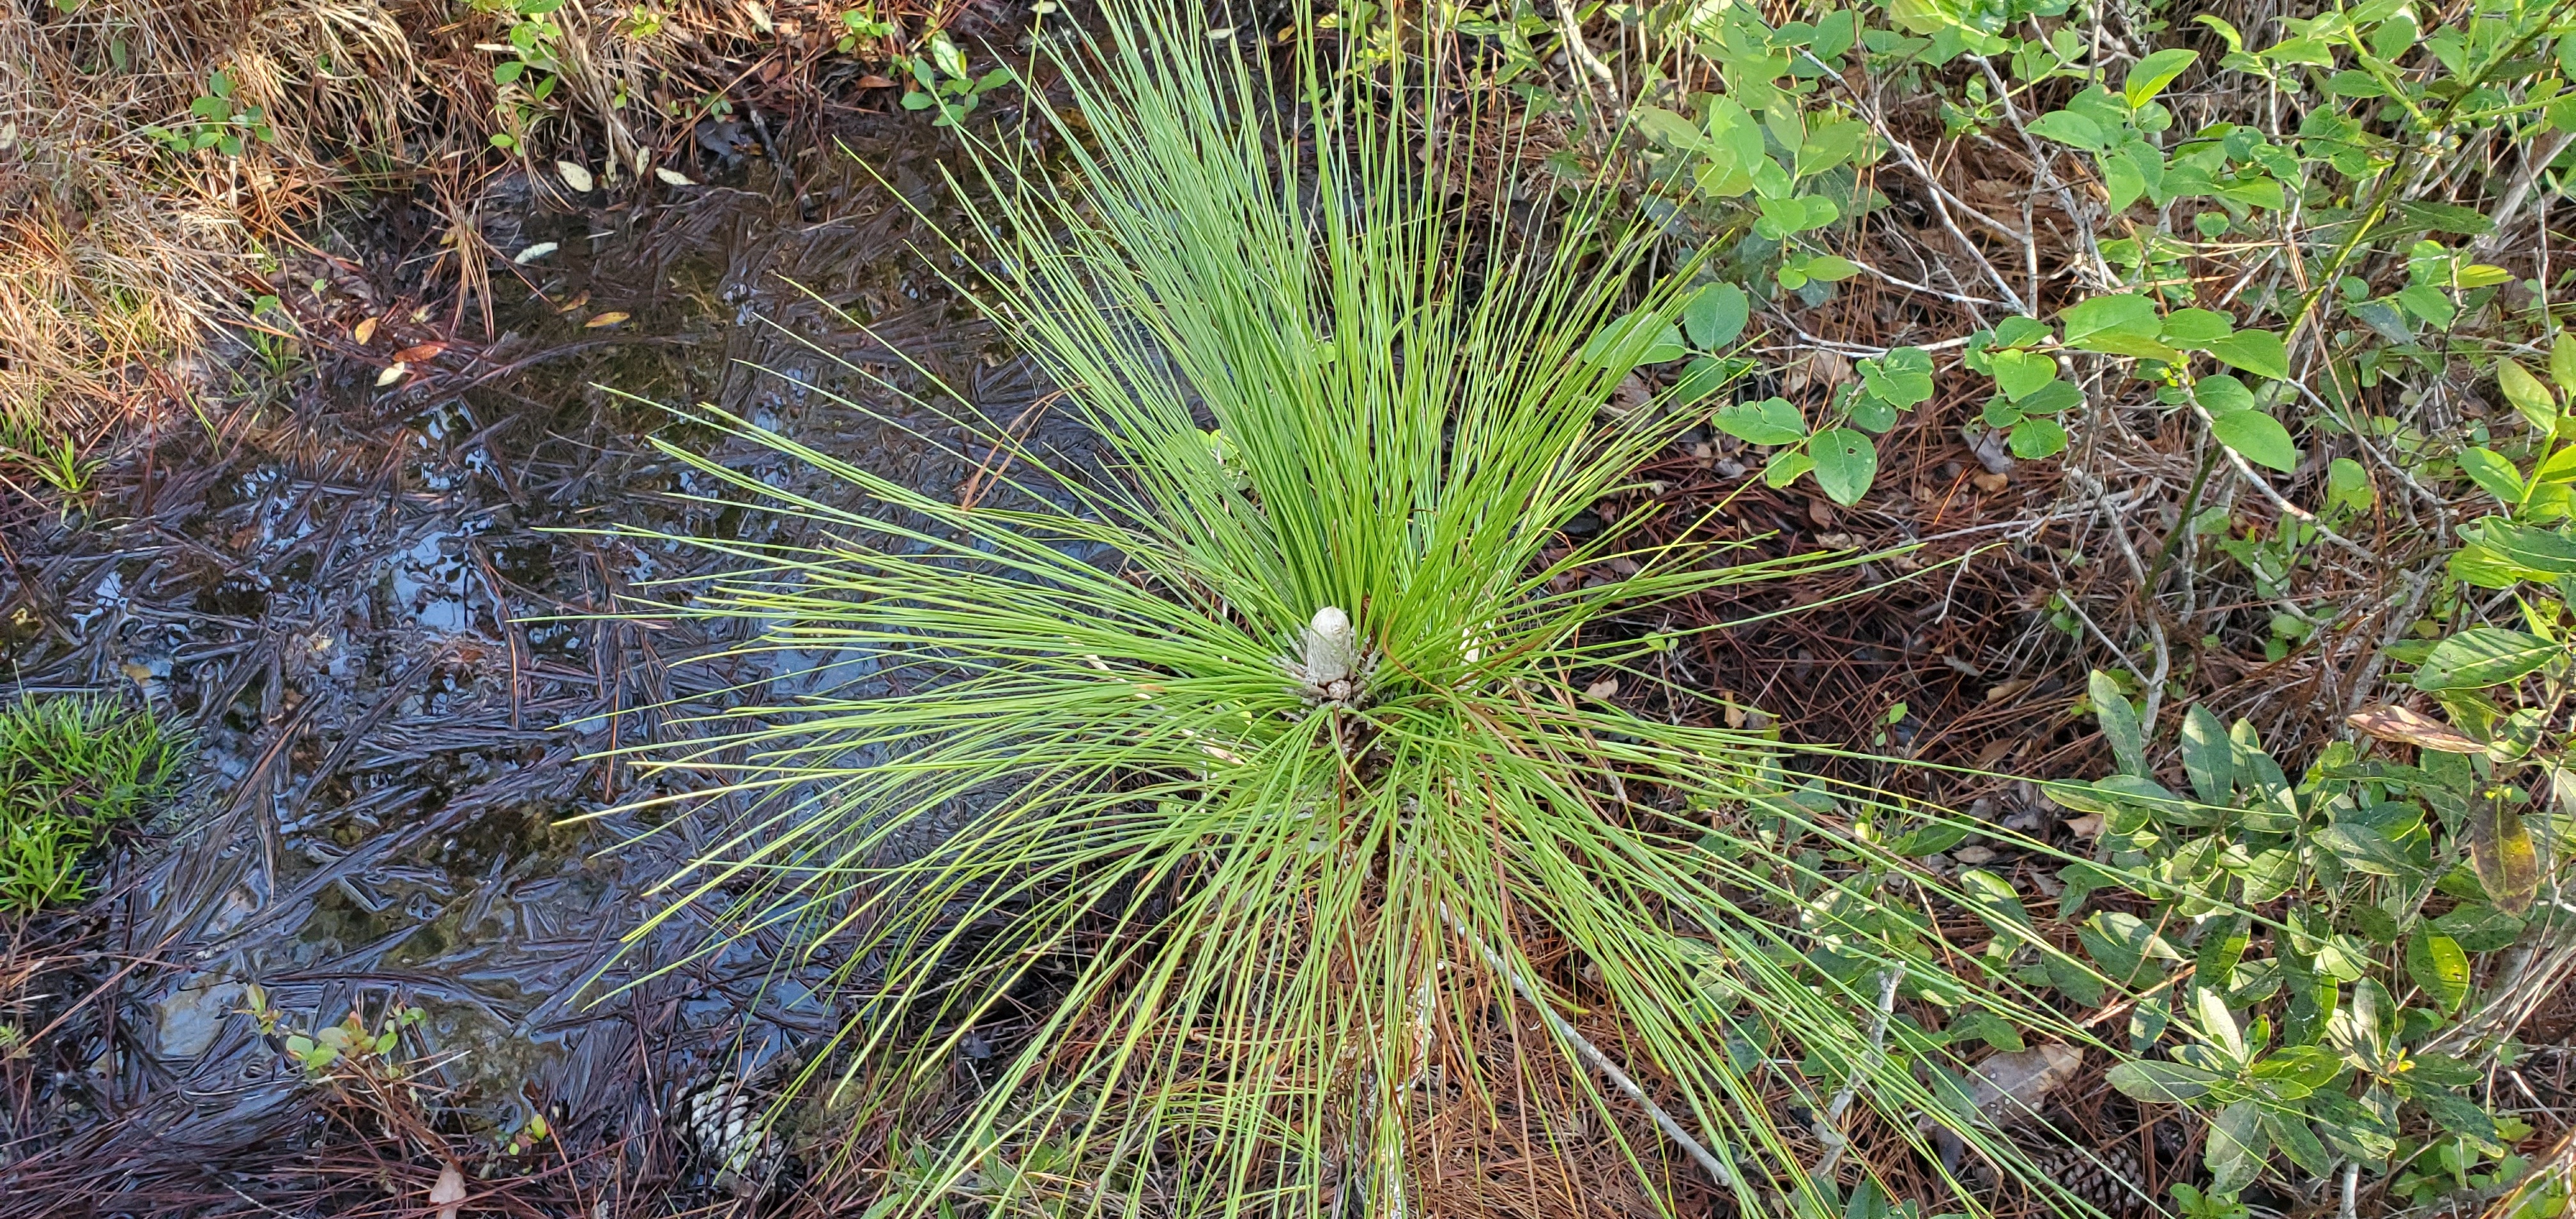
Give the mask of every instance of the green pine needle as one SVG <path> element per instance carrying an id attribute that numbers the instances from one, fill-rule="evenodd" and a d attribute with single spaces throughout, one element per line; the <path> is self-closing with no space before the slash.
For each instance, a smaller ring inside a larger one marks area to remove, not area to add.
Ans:
<path id="1" fill-rule="evenodd" d="M 962 192 L 1000 271 L 985 298 L 1096 436 L 1103 472 L 1056 467 L 988 425 L 1018 477 L 963 508 L 731 418 L 716 419 L 849 484 L 866 508 L 838 509 L 672 449 L 753 501 L 806 518 L 816 539 L 799 546 L 703 541 L 741 566 L 675 612 L 758 623 L 765 647 L 869 659 L 870 679 L 698 720 L 699 737 L 646 748 L 647 763 L 713 784 L 667 800 L 740 809 L 697 865 L 668 882 L 666 914 L 704 903 L 727 912 L 710 944 L 778 925 L 840 962 L 857 1015 L 839 1045 L 838 1104 L 912 1122 L 889 1197 L 907 1214 L 959 1199 L 1084 1214 L 1405 1213 L 1424 1095 L 1482 1099 L 1569 1081 L 1640 1176 L 1716 1175 L 1745 1214 L 1823 1205 L 1805 1180 L 1817 1144 L 1774 1115 L 1786 1088 L 1820 1112 L 1839 1086 L 1931 1155 L 1913 1115 L 1950 1112 L 1911 1066 L 1928 1048 L 1878 1015 L 1881 970 L 1832 981 L 1802 961 L 1833 925 L 1780 911 L 1861 909 L 1921 921 L 1938 885 L 1876 889 L 1787 860 L 1725 810 L 1756 806 L 1783 831 L 1834 834 L 1877 863 L 1868 885 L 1902 865 L 1857 839 L 1845 817 L 1786 798 L 1777 745 L 1752 734 L 1643 720 L 1579 692 L 1575 673 L 1644 658 L 1607 620 L 1656 603 L 1837 560 L 1726 562 L 1712 550 L 1632 548 L 1620 528 L 1569 552 L 1562 529 L 1689 423 L 1671 402 L 1613 418 L 1602 409 L 1627 368 L 1579 354 L 1641 284 L 1645 237 L 1606 227 L 1601 197 L 1554 209 L 1478 202 L 1467 154 L 1426 164 L 1410 114 L 1442 112 L 1419 81 L 1336 76 L 1312 44 L 1284 98 L 1227 48 L 1143 2 L 1110 5 L 1105 33 L 1066 57 L 1055 166 L 979 143 L 980 192 Z M 1058 976 L 1034 1031 L 944 1125 L 906 1116 L 944 1081 L 957 1043 L 1043 965 Z M 1570 953 L 1598 973 L 1593 1000 L 1627 1037 L 1605 1048 L 1578 1041 L 1557 962 Z M 1673 1132 L 1704 1147 L 1711 1173 L 1596 1068 L 1650 1080 Z M 1907 995 L 1958 1003 L 1973 985 L 1891 955 Z M 1757 1027 L 1826 1071 L 1811 1083 L 1744 1044 Z M 1621 552 L 1640 570 L 1606 587 L 1558 580 Z M 1687 276 L 1666 276 L 1644 303 L 1670 314 Z M 1944 1115 L 1982 1153 L 2009 1159 L 2008 1144 Z M 2001 994 L 1982 1001 L 2031 1025 L 2053 1017 Z"/>

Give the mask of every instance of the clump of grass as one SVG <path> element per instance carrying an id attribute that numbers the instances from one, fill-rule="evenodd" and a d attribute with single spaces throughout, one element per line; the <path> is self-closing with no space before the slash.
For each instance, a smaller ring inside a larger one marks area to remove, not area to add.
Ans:
<path id="1" fill-rule="evenodd" d="M 766 647 L 816 663 L 795 697 L 698 721 L 709 736 L 646 756 L 733 823 L 666 892 L 723 909 L 705 950 L 777 931 L 838 962 L 855 996 L 842 1099 L 922 1140 L 888 1187 L 906 1215 L 961 1197 L 1063 1213 L 1405 1213 L 1429 1096 L 1477 1104 L 1566 1078 L 1641 1182 L 1691 1172 L 1750 1212 L 1823 1204 L 1860 1165 L 1784 1119 L 1781 1089 L 1816 1088 L 1812 1112 L 1874 1111 L 1930 1161 L 1933 1124 L 2006 1163 L 2014 1154 L 1917 1077 L 1924 1040 L 1888 1018 L 1896 995 L 1982 1004 L 2073 1038 L 2064 1020 L 1858 929 L 1946 895 L 1782 772 L 1776 746 L 1754 734 L 1639 717 L 1588 693 L 1600 673 L 1641 673 L 1653 647 L 1611 622 L 1674 597 L 1807 569 L 1825 560 L 1730 562 L 1721 548 L 1637 549 L 1620 526 L 1579 544 L 1563 530 L 1692 419 L 1676 398 L 1605 412 L 1616 383 L 1656 343 L 1693 284 L 1642 267 L 1648 239 L 1608 222 L 1598 197 L 1487 202 L 1467 185 L 1486 151 L 1427 147 L 1402 115 L 1450 113 L 1417 82 L 1343 76 L 1311 40 L 1284 96 L 1243 60 L 1152 3 L 1110 4 L 1102 39 L 1064 67 L 1071 112 L 1052 115 L 1065 163 L 1029 165 L 1021 141 L 977 146 L 985 188 L 968 196 L 997 279 L 987 298 L 1094 434 L 1101 460 L 1089 472 L 976 425 L 982 495 L 936 498 L 739 420 L 721 419 L 863 492 L 862 511 L 787 492 L 674 446 L 669 452 L 817 532 L 795 546 L 701 539 L 743 566 L 673 610 L 765 626 Z M 1013 1010 L 1042 966 L 1058 975 L 960 1116 L 905 1127 L 975 1025 Z M 1811 1066 L 1820 1083 L 1787 1082 L 1740 1033 L 1756 1029 Z M 1847 871 L 1777 849 L 1802 834 L 1839 842 Z M 1625 1038 L 1607 1050 L 1568 1018 L 1579 1005 Z M 1607 585 L 1568 578 L 1617 556 L 1637 568 Z"/>
<path id="2" fill-rule="evenodd" d="M 0 712 L 0 912 L 29 912 L 50 904 L 78 901 L 87 895 L 89 854 L 110 827 L 139 816 L 173 790 L 188 752 L 183 739 L 151 713 L 96 696 L 24 698 Z"/>

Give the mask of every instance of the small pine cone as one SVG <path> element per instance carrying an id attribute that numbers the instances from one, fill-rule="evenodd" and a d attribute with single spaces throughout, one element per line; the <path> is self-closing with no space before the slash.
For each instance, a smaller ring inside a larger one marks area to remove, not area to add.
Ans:
<path id="1" fill-rule="evenodd" d="M 2145 1213 L 2145 1172 L 2131 1141 L 2124 1139 L 2098 1149 L 2052 1145 L 2023 1148 L 2030 1158 L 2032 1179 L 2063 1190 L 2110 1215 L 2121 1216 Z M 1997 1194 L 2028 1195 L 2035 1191 L 2017 1182 L 2006 1184 L 1991 1165 L 1978 1158 L 1963 1165 L 1960 1178 L 1976 1192 L 1992 1197 Z"/>
<path id="2" fill-rule="evenodd" d="M 763 1122 L 759 1106 L 743 1080 L 726 1072 L 685 1091 L 676 1112 L 678 1131 L 696 1157 L 714 1171 L 716 1187 L 748 1198 L 764 1193 L 780 1167 L 782 1147 Z"/>
<path id="3" fill-rule="evenodd" d="M 2142 1209 L 2145 1175 L 2134 1146 L 2125 1138 L 2097 1150 L 2061 1146 L 2035 1157 L 2034 1164 L 2041 1179 L 2056 1183 L 2075 1196 L 2109 1214 L 2126 1215 Z"/>

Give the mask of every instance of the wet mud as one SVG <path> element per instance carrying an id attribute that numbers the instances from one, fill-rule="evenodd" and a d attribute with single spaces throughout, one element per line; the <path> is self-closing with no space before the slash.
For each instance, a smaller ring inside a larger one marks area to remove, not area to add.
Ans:
<path id="1" fill-rule="evenodd" d="M 727 539 L 782 539 L 792 521 L 687 498 L 711 480 L 650 447 L 658 436 L 778 485 L 837 495 L 773 452 L 659 409 L 705 402 L 863 466 L 945 494 L 972 475 L 942 415 L 871 384 L 858 368 L 934 399 L 933 376 L 990 416 L 1007 420 L 1035 397 L 1027 373 L 943 276 L 973 269 L 945 245 L 961 229 L 942 178 L 944 144 L 919 115 L 861 116 L 773 148 L 703 141 L 696 186 L 651 185 L 614 203 L 522 178 L 490 185 L 481 230 L 504 254 L 551 241 L 555 251 L 494 271 L 488 341 L 477 311 L 419 286 L 442 252 L 398 200 L 352 216 L 286 277 L 309 357 L 225 369 L 243 399 L 163 415 L 150 442 L 118 460 L 85 512 L 21 501 L 9 509 L 0 603 L 12 683 L 27 692 L 120 688 L 192 729 L 199 753 L 186 796 L 159 821 L 120 837 L 101 901 L 57 927 L 64 949 L 15 1020 L 51 1030 L 12 1065 L 0 1213 L 251 1213 L 232 1165 L 327 1138 L 332 1121 L 275 1034 L 421 1008 L 397 1049 L 459 1144 L 500 1148 L 542 1116 L 554 1147 L 616 1148 L 625 1177 L 685 1182 L 689 1169 L 659 1134 L 680 1090 L 714 1072 L 798 1052 L 839 1022 L 820 970 L 782 963 L 776 937 L 754 935 L 714 959 L 683 963 L 713 913 L 692 910 L 632 944 L 623 938 L 662 902 L 647 892 L 704 843 L 702 823 L 619 808 L 693 776 L 642 777 L 610 751 L 675 733 L 674 717 L 794 676 L 800 657 L 739 654 L 686 614 L 606 621 L 609 609 L 678 601 L 711 560 L 692 548 L 595 532 L 625 525 Z M 79 1204 L 44 1192 L 74 1180 L 92 1194 Z M 411 356 L 400 383 L 376 385 L 395 355 Z"/>

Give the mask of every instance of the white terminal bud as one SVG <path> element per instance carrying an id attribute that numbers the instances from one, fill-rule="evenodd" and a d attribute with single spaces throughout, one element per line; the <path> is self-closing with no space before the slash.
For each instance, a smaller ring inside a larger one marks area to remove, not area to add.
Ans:
<path id="1" fill-rule="evenodd" d="M 1357 704 L 1368 666 L 1361 643 L 1346 611 L 1327 605 L 1317 610 L 1300 638 L 1300 656 L 1287 667 L 1304 686 L 1306 694 L 1315 701 L 1346 706 Z"/>

